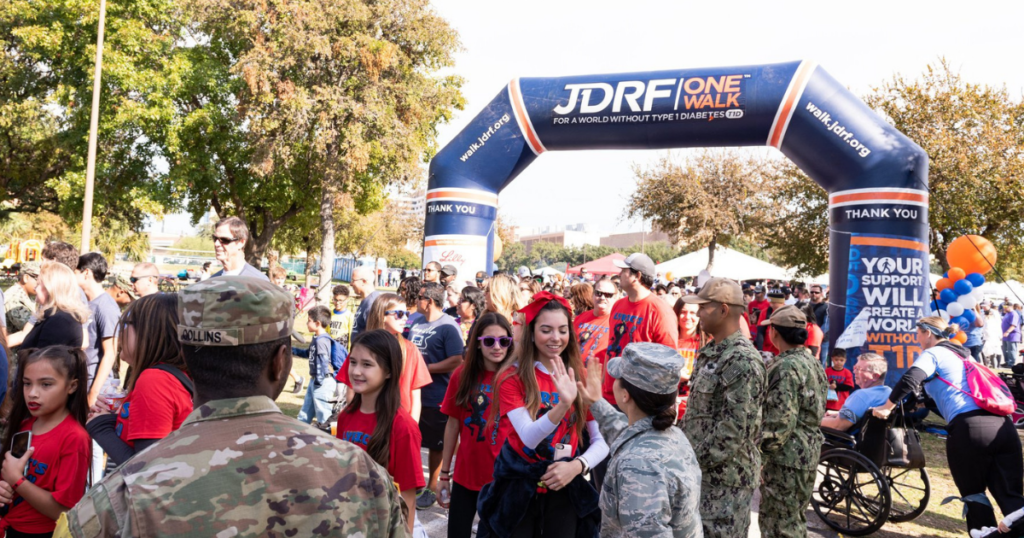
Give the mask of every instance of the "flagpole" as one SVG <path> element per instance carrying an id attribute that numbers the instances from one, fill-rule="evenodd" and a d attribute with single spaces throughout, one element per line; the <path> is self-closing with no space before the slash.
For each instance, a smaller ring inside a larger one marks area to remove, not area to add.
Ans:
<path id="1" fill-rule="evenodd" d="M 83 213 L 81 247 L 81 252 L 90 252 L 91 225 L 97 144 L 99 111 L 101 87 L 101 77 L 105 22 L 106 0 L 100 0 L 98 25 L 97 44 L 93 85 L 93 95 L 88 146 L 86 180 L 83 204 Z"/>

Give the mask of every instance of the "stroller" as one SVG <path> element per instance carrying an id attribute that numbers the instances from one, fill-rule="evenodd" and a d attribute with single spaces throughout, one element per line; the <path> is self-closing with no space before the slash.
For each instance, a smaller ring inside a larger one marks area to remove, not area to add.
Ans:
<path id="1" fill-rule="evenodd" d="M 1024 428 L 1024 364 L 1017 364 L 1012 367 L 1012 372 L 999 374 L 1010 390 L 1015 402 L 1015 409 L 1011 415 L 1011 419 L 1017 428 Z"/>

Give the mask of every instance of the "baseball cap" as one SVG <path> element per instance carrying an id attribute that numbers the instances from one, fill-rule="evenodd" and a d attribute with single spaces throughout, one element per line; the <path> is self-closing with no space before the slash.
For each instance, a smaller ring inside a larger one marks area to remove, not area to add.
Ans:
<path id="1" fill-rule="evenodd" d="M 118 288 L 127 293 L 132 300 L 138 299 L 138 296 L 128 276 L 121 274 L 116 274 L 115 276 L 113 285 Z"/>
<path id="2" fill-rule="evenodd" d="M 761 294 L 765 293 L 765 288 L 762 286 L 755 286 L 754 290 L 756 294 Z"/>
<path id="3" fill-rule="evenodd" d="M 715 302 L 743 307 L 744 306 L 743 293 L 739 284 L 732 280 L 722 277 L 715 277 L 708 281 L 699 291 L 696 295 L 688 295 L 681 298 L 684 302 L 692 304 L 703 304 L 711 302 Z"/>
<path id="4" fill-rule="evenodd" d="M 773 325 L 781 327 L 798 328 L 804 328 L 808 325 L 806 317 L 802 311 L 794 305 L 788 305 L 777 309 L 773 312 L 769 319 L 765 320 L 760 323 L 761 326 Z"/>
<path id="5" fill-rule="evenodd" d="M 35 277 L 39 277 L 40 267 L 40 263 L 35 261 L 28 261 L 20 264 L 19 274 L 24 275 L 29 275 Z"/>
<path id="6" fill-rule="evenodd" d="M 628 268 L 650 277 L 654 277 L 656 273 L 655 265 L 652 259 L 643 253 L 634 253 L 623 260 L 613 260 L 614 265 L 621 268 Z"/>
<path id="7" fill-rule="evenodd" d="M 457 268 L 452 265 L 444 265 L 440 271 L 441 274 L 447 276 L 452 276 L 457 274 Z"/>
<path id="8" fill-rule="evenodd" d="M 770 300 L 771 303 L 783 303 L 785 300 L 785 294 L 783 289 L 777 288 L 773 288 L 768 290 L 767 296 Z"/>
<path id="9" fill-rule="evenodd" d="M 680 375 L 686 361 L 679 352 L 665 345 L 647 342 L 639 342 L 627 345 L 623 351 L 622 356 L 611 359 L 606 366 L 608 375 L 616 379 L 622 379 L 642 390 L 656 394 L 670 394 L 678 391 Z"/>
<path id="10" fill-rule="evenodd" d="M 518 274 L 519 278 L 526 278 L 531 276 L 532 274 L 531 270 L 528 267 L 524 266 L 520 266 L 518 269 Z"/>
<path id="11" fill-rule="evenodd" d="M 291 336 L 294 311 L 294 299 L 289 292 L 274 285 L 265 279 L 239 276 L 222 276 L 194 284 L 178 292 L 178 306 L 180 321 L 178 328 L 178 337 L 182 344 L 209 346 L 234 346 L 271 342 Z"/>

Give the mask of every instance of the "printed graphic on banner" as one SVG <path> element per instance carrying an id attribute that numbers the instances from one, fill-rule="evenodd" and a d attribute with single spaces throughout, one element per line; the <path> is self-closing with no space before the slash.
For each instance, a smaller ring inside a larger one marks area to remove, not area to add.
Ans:
<path id="1" fill-rule="evenodd" d="M 729 75 L 618 81 L 615 85 L 604 82 L 565 84 L 564 89 L 568 94 L 563 102 L 553 108 L 555 115 L 552 121 L 554 125 L 617 123 L 654 123 L 696 120 L 737 119 L 744 117 L 746 105 L 746 84 L 749 74 L 738 73 Z"/>
<path id="2" fill-rule="evenodd" d="M 425 237 L 423 262 L 436 261 L 443 265 L 451 264 L 457 268 L 460 275 L 467 275 L 487 267 L 487 237 L 464 235 L 436 235 Z"/>
<path id="3" fill-rule="evenodd" d="M 866 310 L 868 315 L 865 342 L 859 349 L 847 350 L 851 368 L 856 362 L 856 354 L 871 351 L 887 357 L 889 367 L 885 383 L 892 385 L 913 362 L 921 350 L 915 338 L 917 320 L 925 315 L 928 289 L 928 258 L 927 245 L 912 237 L 858 234 L 854 233 L 850 243 L 845 323 L 850 326 Z"/>

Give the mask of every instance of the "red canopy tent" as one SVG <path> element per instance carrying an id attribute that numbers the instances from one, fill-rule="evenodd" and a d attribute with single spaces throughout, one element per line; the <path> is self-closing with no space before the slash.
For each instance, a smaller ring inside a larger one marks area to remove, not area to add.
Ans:
<path id="1" fill-rule="evenodd" d="M 626 256 L 619 253 L 614 253 L 609 255 L 583 264 L 579 266 L 568 268 L 566 273 L 571 274 L 579 274 L 584 267 L 590 274 L 597 275 L 612 275 L 620 273 L 621 269 L 612 262 L 624 260 Z"/>

